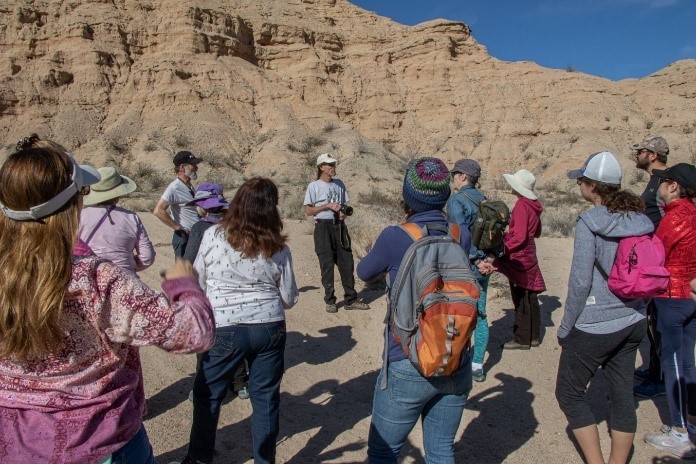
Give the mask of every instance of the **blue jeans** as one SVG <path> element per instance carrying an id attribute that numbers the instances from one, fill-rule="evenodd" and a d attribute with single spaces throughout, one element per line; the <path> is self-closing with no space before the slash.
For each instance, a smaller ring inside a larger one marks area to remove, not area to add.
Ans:
<path id="1" fill-rule="evenodd" d="M 489 329 L 486 312 L 487 289 L 489 284 L 490 276 L 479 277 L 478 282 L 481 288 L 480 295 L 477 305 L 477 324 L 473 336 L 474 341 L 472 363 L 483 364 L 489 338 Z"/>
<path id="2" fill-rule="evenodd" d="M 268 323 L 239 325 L 217 328 L 214 346 L 202 356 L 198 365 L 193 391 L 193 420 L 188 451 L 188 457 L 207 464 L 213 460 L 216 433 L 221 405 L 233 381 L 235 371 L 246 359 L 249 367 L 249 379 L 248 386 L 252 408 L 251 424 L 254 456 L 254 463 L 275 463 L 276 441 L 279 431 L 280 385 L 284 370 L 284 354 L 286 339 L 286 325 L 284 321 Z"/>
<path id="3" fill-rule="evenodd" d="M 420 417 L 422 421 L 425 456 L 427 464 L 454 464 L 454 439 L 460 423 L 466 401 L 472 386 L 470 359 L 467 354 L 460 368 L 450 377 L 425 378 L 413 366 L 408 359 L 388 363 L 387 389 L 380 389 L 382 371 L 378 377 L 374 394 L 372 416 L 368 440 L 368 460 L 369 464 L 396 463 L 401 449 L 410 432 Z"/>
<path id="4" fill-rule="evenodd" d="M 153 451 L 144 427 L 142 424 L 140 429 L 133 438 L 117 451 L 112 454 L 111 459 L 111 464 L 156 464 L 153 454 Z"/>
<path id="5" fill-rule="evenodd" d="M 696 302 L 690 299 L 662 298 L 654 298 L 653 301 L 657 308 L 657 330 L 660 336 L 660 344 L 659 348 L 661 363 L 665 381 L 666 393 L 671 419 L 670 425 L 678 427 L 686 427 L 687 419 L 687 414 L 696 415 L 696 362 L 694 354 L 696 343 Z"/>

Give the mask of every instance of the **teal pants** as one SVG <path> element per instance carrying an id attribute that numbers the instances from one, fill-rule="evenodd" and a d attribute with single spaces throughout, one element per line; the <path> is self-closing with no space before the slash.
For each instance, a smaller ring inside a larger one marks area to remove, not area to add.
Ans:
<path id="1" fill-rule="evenodd" d="M 487 290 L 490 278 L 490 276 L 482 276 L 477 280 L 481 288 L 480 295 L 477 305 L 477 324 L 473 336 L 474 342 L 472 363 L 483 364 L 489 338 L 489 328 L 487 320 L 486 311 Z"/>

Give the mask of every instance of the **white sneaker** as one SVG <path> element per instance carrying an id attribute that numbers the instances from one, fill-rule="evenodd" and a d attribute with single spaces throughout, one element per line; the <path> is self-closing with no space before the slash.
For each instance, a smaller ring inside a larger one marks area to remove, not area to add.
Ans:
<path id="1" fill-rule="evenodd" d="M 696 449 L 690 440 L 682 441 L 673 435 L 672 431 L 670 429 L 668 432 L 652 433 L 645 434 L 644 441 L 654 447 L 672 454 L 681 458 L 688 459 L 696 457 Z"/>

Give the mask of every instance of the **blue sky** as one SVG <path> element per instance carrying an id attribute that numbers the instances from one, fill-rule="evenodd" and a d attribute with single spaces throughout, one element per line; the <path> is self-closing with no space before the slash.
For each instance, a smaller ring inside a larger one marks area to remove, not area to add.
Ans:
<path id="1" fill-rule="evenodd" d="M 349 0 L 354 4 L 403 24 L 412 25 L 429 20 L 439 18 L 461 21 L 469 25 L 476 40 L 487 47 L 490 55 L 506 61 L 533 61 L 543 66 L 562 69 L 570 66 L 579 71 L 616 80 L 626 78 L 647 76 L 677 60 L 696 57 L 696 0 L 368 0 Z"/>

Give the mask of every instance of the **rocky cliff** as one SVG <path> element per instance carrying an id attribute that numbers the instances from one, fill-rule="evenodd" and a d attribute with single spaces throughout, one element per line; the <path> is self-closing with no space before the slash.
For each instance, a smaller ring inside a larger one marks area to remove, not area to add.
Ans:
<path id="1" fill-rule="evenodd" d="M 418 154 L 436 155 L 450 162 L 467 155 L 481 160 L 488 177 L 524 166 L 536 172 L 542 186 L 554 184 L 565 169 L 601 148 L 627 156 L 629 143 L 653 132 L 667 137 L 676 161 L 696 161 L 696 59 L 678 62 L 649 77 L 616 82 L 572 71 L 547 69 L 530 62 L 504 62 L 490 56 L 464 23 L 440 20 L 407 27 L 361 9 L 344 0 L 177 0 L 7 0 L 0 5 L 0 141 L 7 146 L 32 130 L 63 143 L 80 157 L 96 164 L 114 163 L 133 174 L 169 176 L 171 153 L 185 147 L 205 157 L 204 176 L 233 186 L 245 175 L 260 173 L 299 188 L 312 176 L 311 159 L 320 151 L 331 151 L 342 159 L 342 174 L 368 181 L 356 188 L 367 191 L 382 182 L 394 184 L 403 161 Z M 143 186 L 145 190 L 160 188 L 163 179 Z M 628 156 L 622 157 L 627 167 L 632 163 Z"/>

